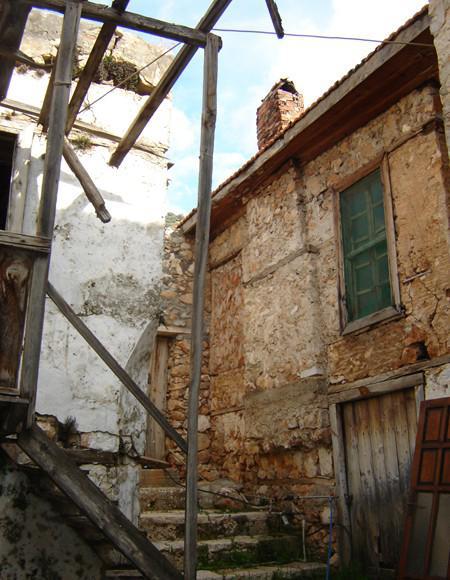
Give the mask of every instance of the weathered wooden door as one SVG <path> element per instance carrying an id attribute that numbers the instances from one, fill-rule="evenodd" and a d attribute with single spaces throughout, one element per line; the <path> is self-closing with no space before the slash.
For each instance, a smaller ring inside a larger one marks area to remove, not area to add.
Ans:
<path id="1" fill-rule="evenodd" d="M 409 579 L 430 580 L 444 580 L 450 578 L 450 397 L 422 402 L 417 439 L 411 478 L 411 489 L 405 528 L 399 578 L 403 580 Z"/>
<path id="2" fill-rule="evenodd" d="M 367 399 L 344 403 L 342 411 L 351 525 L 352 547 L 352 559 L 363 564 L 367 568 L 392 570 L 396 568 L 399 558 L 411 463 L 414 450 L 417 425 L 416 399 L 414 389 L 407 389 Z"/>

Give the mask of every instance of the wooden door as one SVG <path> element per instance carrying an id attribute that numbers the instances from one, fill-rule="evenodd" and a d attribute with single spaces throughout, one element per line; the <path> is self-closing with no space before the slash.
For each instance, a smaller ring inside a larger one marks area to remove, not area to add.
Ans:
<path id="1" fill-rule="evenodd" d="M 375 397 L 343 404 L 342 413 L 352 539 L 352 560 L 360 563 L 367 569 L 373 568 L 377 571 L 395 569 L 398 563 L 412 456 L 414 451 L 417 422 L 416 400 L 414 389 L 407 389 Z"/>
<path id="2" fill-rule="evenodd" d="M 169 352 L 169 340 L 167 337 L 157 336 L 155 346 L 152 355 L 151 362 L 149 388 L 149 398 L 163 414 L 166 410 L 167 384 L 167 379 Z M 162 428 L 156 422 L 153 418 L 149 416 L 147 427 L 146 455 L 155 459 L 166 460 L 166 455 L 165 434 Z"/>
<path id="3" fill-rule="evenodd" d="M 430 580 L 444 580 L 450 577 L 450 398 L 444 398 L 422 402 L 411 479 L 411 489 L 406 520 L 399 577 L 403 580 L 409 579 Z"/>

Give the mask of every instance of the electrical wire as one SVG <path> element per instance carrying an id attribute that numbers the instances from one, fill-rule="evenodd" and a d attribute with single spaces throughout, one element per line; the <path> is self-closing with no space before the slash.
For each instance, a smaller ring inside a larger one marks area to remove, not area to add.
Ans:
<path id="1" fill-rule="evenodd" d="M 175 49 L 183 43 L 179 42 L 172 46 L 162 53 L 157 57 L 150 62 L 131 74 L 116 85 L 111 89 L 87 105 L 81 110 L 79 114 L 80 114 L 88 110 L 100 101 L 117 89 L 124 85 L 135 76 L 140 74 L 141 72 L 155 63 L 160 59 Z"/>
<path id="2" fill-rule="evenodd" d="M 405 45 L 423 47 L 433 47 L 433 44 L 416 42 L 406 42 L 391 40 L 384 40 L 359 37 L 335 36 L 295 33 L 284 33 L 284 36 L 288 37 L 320 39 L 329 40 L 334 40 L 353 41 L 389 44 Z M 272 31 L 255 30 L 249 29 L 214 28 L 213 32 L 225 32 L 249 34 L 272 35 L 276 35 L 276 32 Z"/>

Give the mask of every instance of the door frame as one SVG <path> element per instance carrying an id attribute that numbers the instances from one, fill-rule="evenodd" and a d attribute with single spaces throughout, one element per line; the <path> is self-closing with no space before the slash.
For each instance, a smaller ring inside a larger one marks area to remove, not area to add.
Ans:
<path id="1" fill-rule="evenodd" d="M 373 382 L 363 387 L 354 387 L 329 396 L 329 408 L 334 466 L 336 485 L 337 506 L 339 527 L 338 528 L 338 549 L 341 562 L 348 565 L 351 561 L 352 551 L 352 534 L 349 504 L 349 493 L 345 454 L 345 447 L 342 412 L 342 405 L 347 402 L 356 401 L 383 395 L 406 389 L 415 388 L 415 394 L 417 417 L 419 416 L 420 404 L 424 399 L 424 378 L 423 371 L 388 380 L 377 381 L 377 377 L 373 377 Z"/>

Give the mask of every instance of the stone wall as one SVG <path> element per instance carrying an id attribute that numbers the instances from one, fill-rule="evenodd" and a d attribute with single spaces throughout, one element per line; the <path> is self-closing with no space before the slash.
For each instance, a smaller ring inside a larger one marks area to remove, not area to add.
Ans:
<path id="1" fill-rule="evenodd" d="M 0 577 L 4 580 L 22 580 L 28 578 L 60 580 L 99 580 L 103 577 L 102 564 L 94 553 L 63 520 L 47 501 L 33 493 L 33 483 L 22 473 L 18 473 L 5 463 L 3 453 L 0 457 Z"/>
<path id="2" fill-rule="evenodd" d="M 174 334 L 169 343 L 169 358 L 167 384 L 167 414 L 170 422 L 183 436 L 187 437 L 187 411 L 189 391 L 190 371 L 190 336 L 194 264 L 193 263 L 193 253 L 194 241 L 183 236 L 176 228 L 168 227 L 166 231 L 164 254 L 164 285 L 161 293 L 163 317 L 161 321 L 163 326 L 179 328 L 180 332 Z M 216 472 L 211 463 L 210 444 L 211 425 L 209 415 L 210 382 L 208 369 L 209 349 L 209 315 L 210 309 L 209 290 L 210 280 L 207 276 L 206 287 L 204 353 L 200 389 L 199 414 L 199 473 L 201 478 L 214 479 Z M 180 468 L 180 474 L 185 474 L 185 457 L 170 439 L 166 439 L 169 461 Z"/>
<path id="3" fill-rule="evenodd" d="M 434 43 L 438 58 L 441 85 L 440 94 L 442 103 L 448 152 L 450 152 L 450 60 L 448 56 L 450 52 L 450 0 L 430 0 L 429 6 L 430 24 L 430 30 L 434 37 Z"/>
<path id="4" fill-rule="evenodd" d="M 406 367 L 425 353 L 431 360 L 448 353 L 448 272 L 450 266 L 446 188 L 448 174 L 447 151 L 439 118 L 438 92 L 434 86 L 426 86 L 404 97 L 393 107 L 303 167 L 293 159 L 259 186 L 248 199 L 244 210 L 228 228 L 213 239 L 210 247 L 211 309 L 209 372 L 210 388 L 209 403 L 202 403 L 202 413 L 211 412 L 210 475 L 241 482 L 247 494 L 275 498 L 279 507 L 296 512 L 296 519 L 306 518 L 311 550 L 322 551 L 327 537 L 328 501 L 304 500 L 281 501 L 286 496 L 327 496 L 335 491 L 328 400 L 328 387 Z M 338 185 L 384 157 L 389 163 L 402 315 L 343 337 L 339 307 L 336 199 Z M 443 396 L 448 393 L 448 368 L 444 365 L 425 371 L 425 397 Z M 171 364 L 183 367 L 183 356 L 180 348 Z M 185 391 L 182 397 L 170 404 L 181 406 Z"/>

